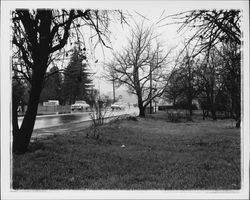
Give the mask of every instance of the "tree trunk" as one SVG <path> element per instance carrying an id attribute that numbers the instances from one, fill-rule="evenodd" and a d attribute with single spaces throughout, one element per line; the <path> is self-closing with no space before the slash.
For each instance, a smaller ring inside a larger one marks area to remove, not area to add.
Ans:
<path id="1" fill-rule="evenodd" d="M 14 94 L 12 97 L 12 121 L 13 135 L 17 133 L 19 128 L 18 127 L 18 120 L 17 111 L 18 105 L 17 101 L 14 97 Z"/>
<path id="2" fill-rule="evenodd" d="M 209 111 L 211 112 L 212 118 L 213 120 L 217 120 L 216 111 L 215 103 L 214 98 L 214 91 L 209 89 L 209 87 L 206 92 L 208 105 L 209 105 L 208 110 Z"/>
<path id="3" fill-rule="evenodd" d="M 145 117 L 145 107 L 143 105 L 142 99 L 138 97 L 138 101 L 139 113 L 139 117 Z"/>
<path id="4" fill-rule="evenodd" d="M 176 98 L 173 98 L 173 108 L 176 109 Z"/>
<path id="5" fill-rule="evenodd" d="M 40 95 L 41 93 L 44 77 L 45 72 L 46 70 L 41 71 L 40 69 L 38 72 L 34 72 L 33 79 L 34 80 L 32 85 L 31 88 L 29 100 L 27 110 L 25 115 L 21 126 L 17 133 L 13 139 L 13 151 L 18 154 L 22 154 L 26 152 L 28 149 L 28 145 L 29 145 L 33 130 L 36 118 L 37 111 L 39 100 Z"/>
<path id="6" fill-rule="evenodd" d="M 241 120 L 241 107 L 240 102 L 236 107 L 235 116 L 236 114 L 236 128 L 240 128 Z"/>
<path id="7" fill-rule="evenodd" d="M 206 110 L 202 109 L 203 116 L 203 120 L 205 120 L 205 111 Z"/>
<path id="8" fill-rule="evenodd" d="M 214 120 L 217 120 L 216 111 L 215 103 L 213 91 L 211 92 L 210 107 L 210 108 L 212 116 L 213 121 Z"/>
<path id="9" fill-rule="evenodd" d="M 188 102 L 189 106 L 189 111 L 190 117 L 191 117 L 193 113 L 192 110 L 192 99 L 190 97 Z"/>
<path id="10" fill-rule="evenodd" d="M 217 120 L 216 111 L 213 109 L 211 109 L 212 118 L 213 120 Z"/>
<path id="11" fill-rule="evenodd" d="M 215 120 L 217 120 L 216 111 L 214 103 L 212 103 L 211 108 L 212 119 Z"/>
<path id="12" fill-rule="evenodd" d="M 236 128 L 240 128 L 241 118 L 241 105 L 240 98 L 239 94 L 237 97 L 237 94 L 235 94 L 232 99 L 232 104 L 233 116 L 235 116 L 236 124 Z"/>
<path id="13" fill-rule="evenodd" d="M 239 118 L 236 122 L 236 128 L 240 128 L 241 120 Z"/>
<path id="14" fill-rule="evenodd" d="M 139 117 L 143 117 L 143 119 L 146 115 L 145 114 L 145 107 L 141 106 L 139 106 Z"/>

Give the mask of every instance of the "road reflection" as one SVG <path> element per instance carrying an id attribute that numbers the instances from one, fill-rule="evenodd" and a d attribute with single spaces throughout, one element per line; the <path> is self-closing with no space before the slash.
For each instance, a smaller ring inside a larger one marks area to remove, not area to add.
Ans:
<path id="1" fill-rule="evenodd" d="M 43 128 L 56 126 L 65 124 L 91 120 L 90 116 L 90 112 L 79 112 L 77 113 L 65 114 L 61 115 L 59 114 L 57 115 L 37 116 L 35 124 L 34 129 L 38 129 Z M 125 114 L 138 114 L 138 109 L 136 108 L 132 108 L 134 109 L 129 109 L 118 111 L 108 111 L 105 116 L 109 117 L 114 116 Z M 23 117 L 19 117 L 18 120 L 19 126 L 20 126 L 23 119 Z"/>

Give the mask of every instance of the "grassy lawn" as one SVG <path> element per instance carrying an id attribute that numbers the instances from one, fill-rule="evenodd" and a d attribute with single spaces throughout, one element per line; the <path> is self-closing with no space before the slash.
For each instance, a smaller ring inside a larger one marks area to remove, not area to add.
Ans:
<path id="1" fill-rule="evenodd" d="M 104 125 L 101 129 L 101 137 L 98 141 L 92 138 L 87 138 L 86 133 L 91 132 L 89 128 L 51 137 L 31 144 L 31 152 L 24 155 L 13 155 L 13 188 L 16 189 L 240 189 L 241 180 L 240 163 L 240 129 L 235 129 L 229 120 L 208 121 L 196 120 L 192 122 L 170 123 L 156 117 L 154 118 L 138 119 L 138 121 L 126 120 L 119 121 L 115 123 Z"/>

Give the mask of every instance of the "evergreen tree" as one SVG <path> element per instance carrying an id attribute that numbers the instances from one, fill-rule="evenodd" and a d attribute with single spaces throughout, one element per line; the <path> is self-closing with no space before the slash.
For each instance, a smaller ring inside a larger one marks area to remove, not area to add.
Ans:
<path id="1" fill-rule="evenodd" d="M 41 93 L 39 102 L 44 102 L 50 100 L 59 100 L 60 104 L 62 101 L 62 76 L 59 72 L 59 70 L 57 66 L 55 66 L 51 68 L 50 71 L 46 73 L 47 77 L 47 79 L 44 84 L 44 87 Z"/>
<path id="2" fill-rule="evenodd" d="M 65 72 L 64 82 L 63 86 L 64 102 L 67 103 L 71 104 L 75 102 L 77 100 L 87 100 L 88 98 L 89 92 L 92 85 L 92 80 L 89 78 L 90 74 L 87 69 L 85 50 L 86 49 L 83 49 L 83 53 L 79 48 L 75 47 L 71 56 L 69 64 L 66 69 Z"/>

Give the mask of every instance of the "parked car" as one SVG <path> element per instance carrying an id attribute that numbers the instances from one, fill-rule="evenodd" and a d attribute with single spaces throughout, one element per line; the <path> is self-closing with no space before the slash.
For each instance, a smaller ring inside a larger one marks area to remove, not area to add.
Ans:
<path id="1" fill-rule="evenodd" d="M 125 105 L 125 104 L 121 102 L 117 102 L 113 104 L 111 104 L 111 109 L 113 110 L 117 109 L 115 110 L 124 110 L 126 106 Z"/>
<path id="2" fill-rule="evenodd" d="M 77 110 L 79 111 L 83 111 L 86 110 L 84 111 L 90 110 L 90 105 L 88 104 L 84 101 L 76 101 L 74 102 L 76 103 L 71 105 L 71 110 L 73 111 Z"/>

